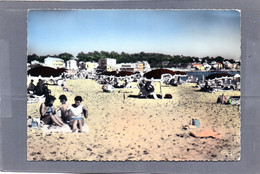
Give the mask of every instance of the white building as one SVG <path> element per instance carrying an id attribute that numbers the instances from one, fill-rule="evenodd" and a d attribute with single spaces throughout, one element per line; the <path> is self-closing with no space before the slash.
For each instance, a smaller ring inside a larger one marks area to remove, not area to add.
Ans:
<path id="1" fill-rule="evenodd" d="M 117 70 L 120 71 L 127 71 L 134 72 L 134 71 L 136 68 L 136 64 L 134 63 L 120 63 L 122 64 L 117 64 Z"/>
<path id="2" fill-rule="evenodd" d="M 106 71 L 115 71 L 116 69 L 116 59 L 108 58 L 104 59 L 100 59 L 98 63 L 100 68 Z"/>
<path id="3" fill-rule="evenodd" d="M 64 60 L 60 59 L 61 58 L 48 57 L 44 59 L 44 65 L 47 66 L 54 68 L 64 68 L 65 66 Z"/>
<path id="4" fill-rule="evenodd" d="M 206 71 L 207 69 L 207 71 L 211 69 L 212 66 L 207 63 L 203 63 L 203 65 L 205 69 Z"/>
<path id="5" fill-rule="evenodd" d="M 77 61 L 73 59 L 72 60 L 68 60 L 66 63 L 66 68 L 70 70 L 76 70 L 74 71 L 78 70 Z"/>

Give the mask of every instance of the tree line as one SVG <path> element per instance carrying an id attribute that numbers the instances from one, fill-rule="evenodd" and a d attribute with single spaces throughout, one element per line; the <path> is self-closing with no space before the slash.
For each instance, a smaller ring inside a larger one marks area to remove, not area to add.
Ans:
<path id="1" fill-rule="evenodd" d="M 214 61 L 221 63 L 223 63 L 223 61 L 230 61 L 228 62 L 232 63 L 236 62 L 232 59 L 224 59 L 224 58 L 220 56 L 214 57 L 207 57 L 201 58 L 189 56 L 177 55 L 172 56 L 170 55 L 158 53 L 147 53 L 143 52 L 131 54 L 123 52 L 119 53 L 118 53 L 114 51 L 110 52 L 104 51 L 95 51 L 93 52 L 89 52 L 87 53 L 81 52 L 77 54 L 78 61 L 91 62 L 98 62 L 99 59 L 110 58 L 116 59 L 118 64 L 119 63 L 133 63 L 139 61 L 147 61 L 151 66 L 152 67 L 170 67 L 183 65 L 195 62 L 199 62 L 199 61 L 203 63 L 205 62 L 210 63 Z M 65 61 L 67 61 L 73 59 L 74 57 L 72 54 L 68 53 L 62 53 L 58 55 L 53 55 L 39 56 L 35 54 L 29 55 L 28 56 L 28 63 L 31 63 L 31 61 L 35 60 L 40 62 L 43 63 L 45 58 L 48 57 L 54 57 L 59 58 Z"/>

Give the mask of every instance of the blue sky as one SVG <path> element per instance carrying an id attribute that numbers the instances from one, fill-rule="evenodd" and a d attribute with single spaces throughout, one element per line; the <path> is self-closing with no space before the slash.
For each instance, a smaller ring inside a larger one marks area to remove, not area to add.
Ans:
<path id="1" fill-rule="evenodd" d="M 30 10 L 28 14 L 28 54 L 34 53 L 38 55 L 57 54 L 68 52 L 75 56 L 80 52 L 106 51 L 110 52 L 112 51 L 130 53 L 136 53 L 143 52 L 202 57 L 213 57 L 220 56 L 230 59 L 240 59 L 241 54 L 240 45 L 241 47 L 240 24 L 240 12 L 235 10 L 50 10 Z"/>

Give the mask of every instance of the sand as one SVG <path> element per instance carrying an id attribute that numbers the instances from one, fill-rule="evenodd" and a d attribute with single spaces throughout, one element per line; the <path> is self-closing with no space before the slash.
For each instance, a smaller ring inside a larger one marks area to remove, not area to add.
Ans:
<path id="1" fill-rule="evenodd" d="M 27 158 L 34 161 L 51 160 L 79 161 L 83 160 L 90 161 L 197 161 L 231 161 L 240 159 L 240 110 L 239 106 L 216 104 L 217 97 L 223 93 L 228 96 L 240 96 L 240 91 L 229 91 L 212 93 L 204 92 L 200 92 L 198 88 L 195 88 L 195 84 L 187 84 L 175 87 L 163 85 L 156 83 L 156 91 L 158 94 L 162 91 L 163 96 L 168 93 L 172 95 L 173 99 L 142 99 L 136 98 L 139 91 L 133 83 L 133 88 L 127 89 L 116 89 L 114 93 L 103 93 L 99 84 L 95 81 L 87 79 L 67 80 L 67 86 L 73 92 L 63 92 L 60 86 L 49 86 L 53 94 L 57 98 L 62 94 L 66 95 L 71 104 L 76 95 L 81 95 L 85 101 L 81 102 L 89 108 L 89 117 L 85 121 L 88 125 L 90 130 L 89 133 L 45 133 L 41 130 L 31 129 L 28 128 L 27 151 Z M 28 116 L 35 118 L 39 118 L 39 109 L 40 103 L 28 104 Z M 194 137 L 193 133 L 206 131 L 211 132 L 218 136 Z M 192 125 L 192 119 L 197 119 L 201 122 L 199 128 Z M 54 106 L 59 106 L 59 100 L 55 100 Z"/>

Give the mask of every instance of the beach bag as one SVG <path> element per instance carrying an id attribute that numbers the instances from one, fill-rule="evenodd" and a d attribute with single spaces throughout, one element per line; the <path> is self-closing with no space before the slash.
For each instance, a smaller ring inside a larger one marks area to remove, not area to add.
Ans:
<path id="1" fill-rule="evenodd" d="M 172 95 L 170 94 L 165 94 L 165 97 L 163 98 L 168 99 L 172 99 Z"/>
<path id="2" fill-rule="evenodd" d="M 42 121 L 39 119 L 32 118 L 34 119 L 30 118 L 27 120 L 27 126 L 31 128 L 42 128 L 44 124 L 43 121 Z"/>

